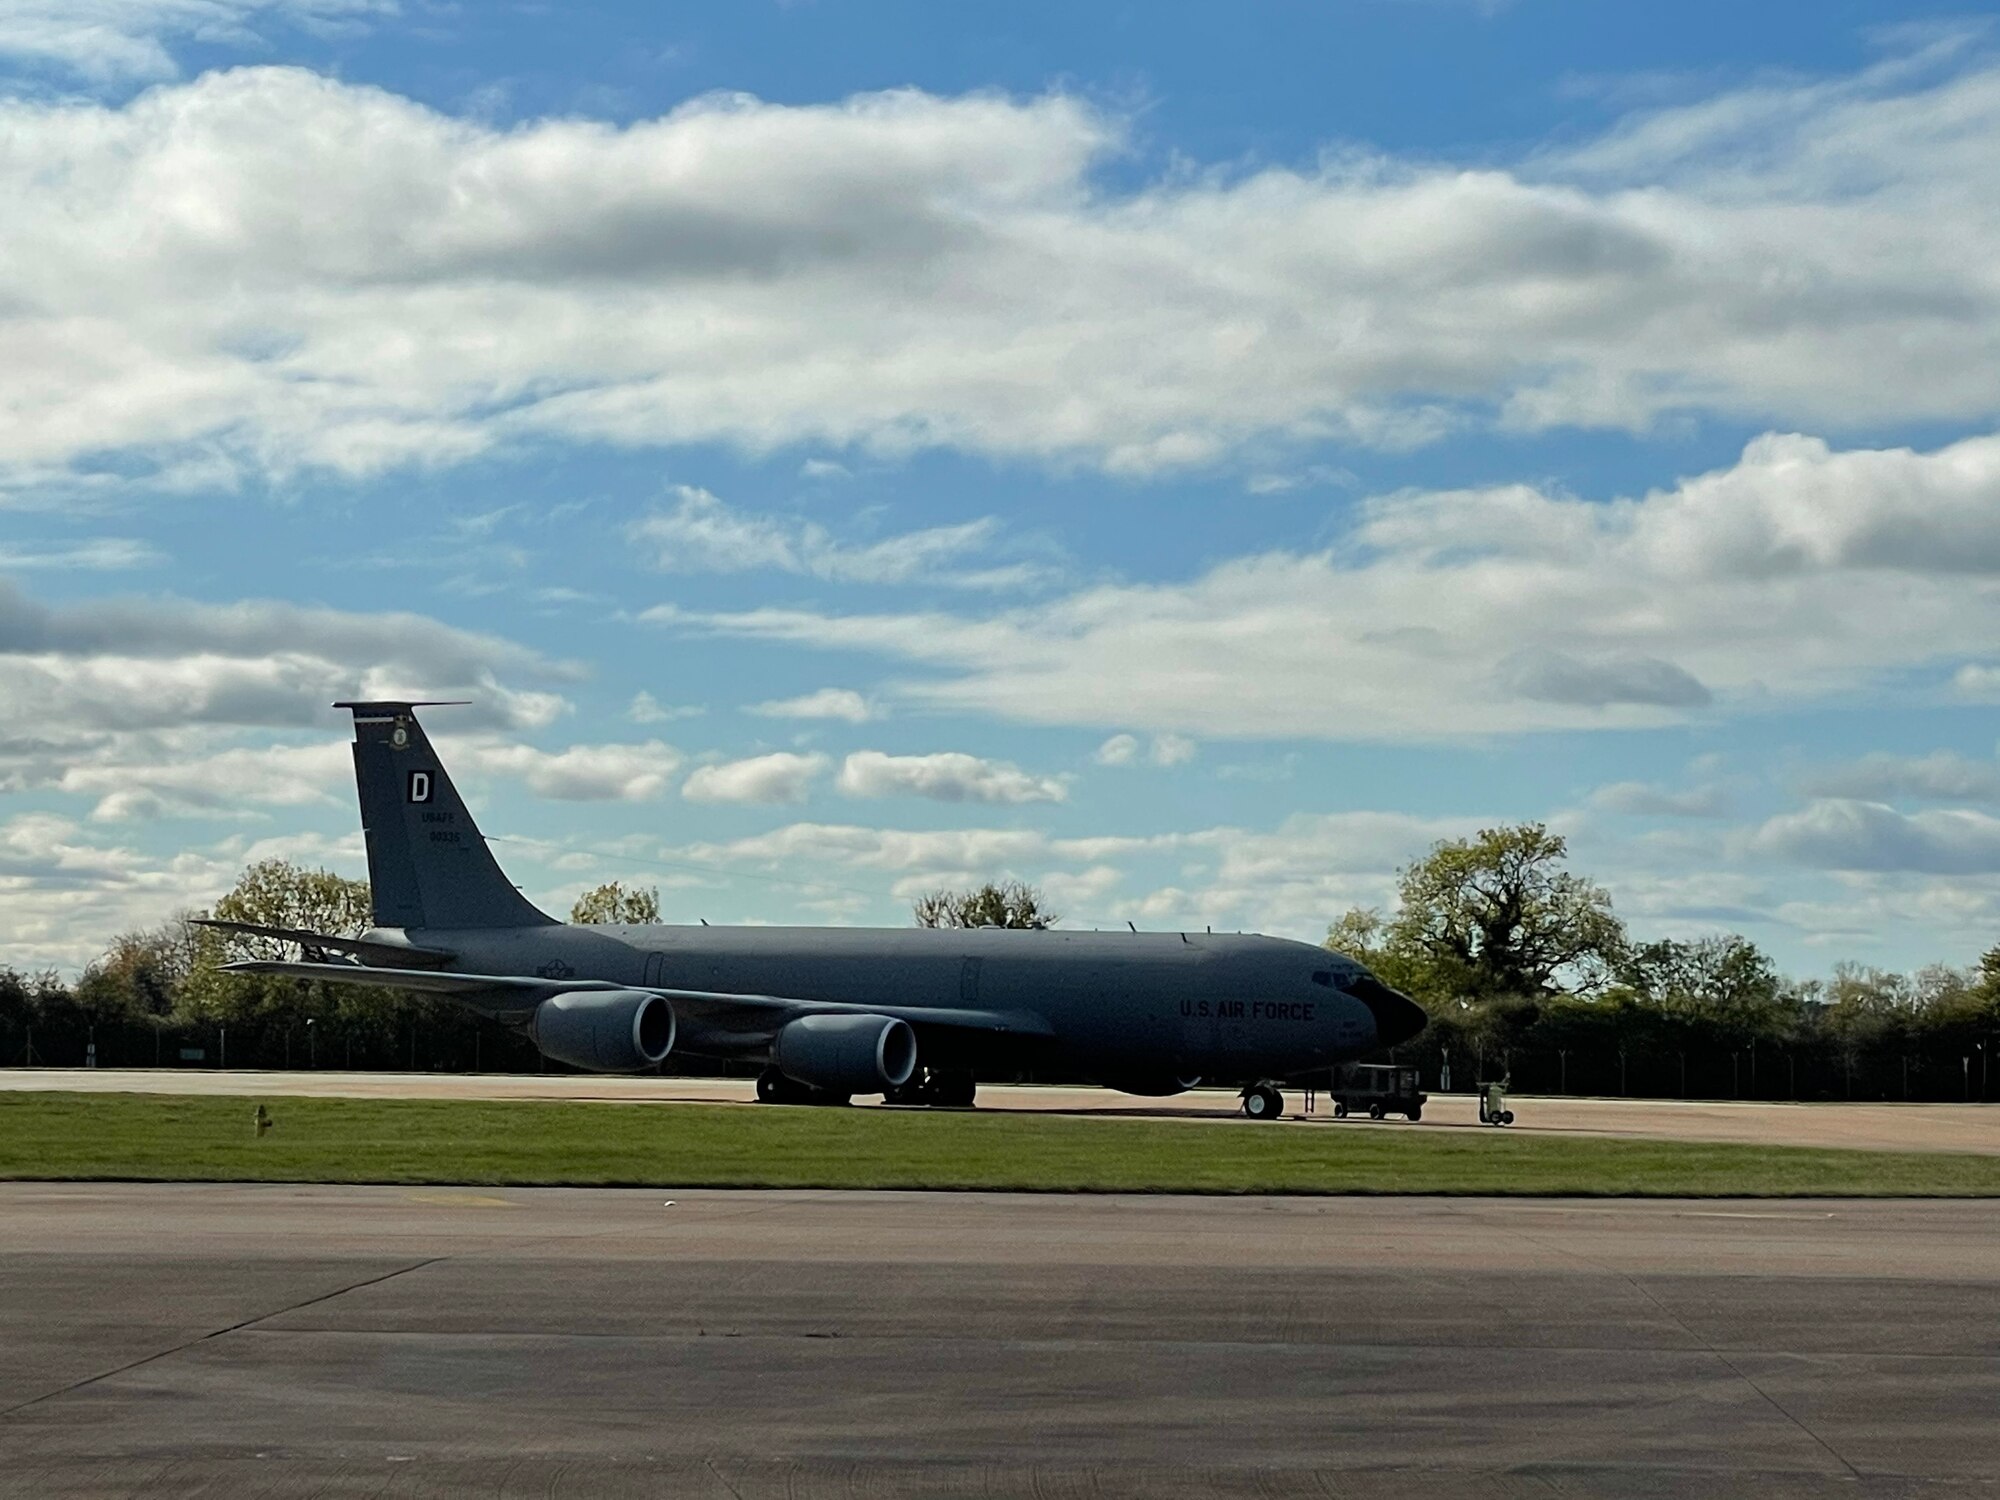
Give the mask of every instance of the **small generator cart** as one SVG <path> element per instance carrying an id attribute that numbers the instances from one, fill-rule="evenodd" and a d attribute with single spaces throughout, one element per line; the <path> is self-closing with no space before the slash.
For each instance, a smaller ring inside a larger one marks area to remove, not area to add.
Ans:
<path id="1" fill-rule="evenodd" d="M 1515 1118 L 1513 1111 L 1505 1106 L 1505 1081 L 1481 1084 L 1478 1088 L 1478 1118 L 1480 1123 L 1503 1127 L 1512 1124 Z"/>
<path id="2" fill-rule="evenodd" d="M 1380 1120 L 1390 1113 L 1403 1113 L 1412 1123 L 1419 1120 L 1428 1096 L 1420 1090 L 1417 1068 L 1385 1065 L 1350 1064 L 1333 1069 L 1328 1093 L 1335 1117 L 1345 1117 L 1355 1111 L 1365 1111 L 1371 1119 Z"/>

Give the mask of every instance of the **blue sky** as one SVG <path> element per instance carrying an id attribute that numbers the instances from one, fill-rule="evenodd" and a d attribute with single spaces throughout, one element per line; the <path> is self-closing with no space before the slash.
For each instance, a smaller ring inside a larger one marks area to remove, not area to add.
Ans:
<path id="1" fill-rule="evenodd" d="M 918 890 L 1007 874 L 1041 882 L 1072 922 L 1257 929 L 1315 938 L 1347 906 L 1387 904 L 1397 869 L 1437 840 L 1505 819 L 1549 820 L 1642 936 L 1743 930 L 1803 975 L 1840 961 L 1965 963 L 2000 937 L 2000 437 L 2000 206 L 2000 49 L 1978 20 L 1884 4 L 1612 6 L 1546 0 L 1115 6 L 776 3 L 467 7 L 376 0 L 23 0 L 0 11 L 0 200 L 9 203 L 0 291 L 0 963 L 76 968 L 120 931 L 211 900 L 263 853 L 363 871 L 334 696 L 473 696 L 431 722 L 517 879 L 552 909 L 601 878 L 657 883 L 672 919 L 901 922 Z"/>

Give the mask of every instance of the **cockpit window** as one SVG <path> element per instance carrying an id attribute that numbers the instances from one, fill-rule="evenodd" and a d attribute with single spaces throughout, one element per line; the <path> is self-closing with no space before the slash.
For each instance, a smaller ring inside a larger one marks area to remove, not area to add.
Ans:
<path id="1" fill-rule="evenodd" d="M 1317 971 L 1312 974 L 1312 982 L 1318 985 L 1331 987 L 1333 983 L 1333 977 L 1330 971 Z"/>

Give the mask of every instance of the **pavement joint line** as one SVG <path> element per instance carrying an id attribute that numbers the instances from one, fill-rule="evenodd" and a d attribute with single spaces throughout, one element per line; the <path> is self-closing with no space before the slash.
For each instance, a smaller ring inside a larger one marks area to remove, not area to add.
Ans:
<path id="1" fill-rule="evenodd" d="M 741 1493 L 717 1468 L 712 1458 L 703 1458 L 703 1468 L 717 1480 L 734 1500 L 743 1500 Z"/>
<path id="2" fill-rule="evenodd" d="M 253 1329 L 257 1323 L 302 1310 L 347 1293 L 379 1284 L 451 1258 L 440 1254 L 372 1276 L 272 1311 L 261 1313 L 221 1328 L 214 1329 L 122 1365 L 81 1378 L 53 1391 L 48 1391 L 0 1411 L 0 1420 L 8 1419 L 28 1409 L 178 1354 L 201 1344 L 234 1332 Z"/>
<path id="3" fill-rule="evenodd" d="M 652 1333 L 496 1328 L 445 1330 L 375 1327 L 288 1326 L 274 1329 L 239 1325 L 234 1331 L 276 1338 L 304 1337 L 363 1338 L 374 1340 L 419 1339 L 438 1342 L 507 1340 L 594 1343 L 669 1344 L 721 1339 L 745 1344 L 835 1340 L 854 1345 L 931 1343 L 935 1334 L 825 1331 L 741 1331 L 710 1327 Z M 1349 1353 L 1412 1354 L 1436 1353 L 1441 1347 L 1437 1342 L 1352 1339 L 1201 1339 L 1163 1336 L 1130 1338 L 1118 1341 L 1132 1346 L 1217 1348 L 1246 1351 L 1311 1349 Z M 1728 1364 L 1728 1355 L 1680 1324 L 1697 1343 L 1692 1346 L 1454 1341 L 1449 1348 L 1473 1353 L 1518 1354 L 1523 1352 L 1571 1355 L 1691 1357 L 1711 1356 Z M 1888 1352 L 1877 1349 L 1814 1348 L 1808 1357 L 1989 1366 L 1994 1356 L 1973 1353 Z M 1050 1333 L 1035 1335 L 998 1335 L 980 1342 L 1013 1349 L 1074 1348 L 1080 1341 L 1078 1336 Z M 1779 1360 L 1803 1357 L 1797 1349 L 1741 1349 L 1728 1351 L 1736 1356 Z M 250 1321 L 250 1325 L 287 1315 L 279 1311 Z M 1732 1368 L 1754 1391 L 1755 1385 Z"/>
<path id="4" fill-rule="evenodd" d="M 1552 1248 L 1623 1282 L 1656 1309 L 1782 1417 L 1806 1436 L 1851 1477 L 1859 1482 L 1863 1477 L 1850 1461 L 1816 1431 L 1788 1409 L 1734 1362 L 1731 1357 L 1693 1327 L 1630 1272 L 1564 1245 L 1543 1244 L 1543 1248 Z M 1533 1243 L 1543 1243 L 1525 1235 Z"/>

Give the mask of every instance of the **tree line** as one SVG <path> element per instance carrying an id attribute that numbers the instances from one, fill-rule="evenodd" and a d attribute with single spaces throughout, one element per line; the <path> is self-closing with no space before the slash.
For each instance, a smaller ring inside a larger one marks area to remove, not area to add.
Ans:
<path id="1" fill-rule="evenodd" d="M 1394 909 L 1353 908 L 1330 925 L 1326 944 L 1361 960 L 1424 1005 L 1432 1025 L 1399 1053 L 1437 1079 L 1449 1064 L 1455 1083 L 1505 1077 L 1523 1091 L 1722 1098 L 1980 1100 L 1992 1097 L 1992 1051 L 2000 1037 L 2000 946 L 1962 967 L 1938 962 L 1905 974 L 1843 961 L 1825 979 L 1788 979 L 1748 937 L 1726 932 L 1686 939 L 1634 940 L 1616 915 L 1606 888 L 1568 869 L 1566 841 L 1540 824 L 1521 824 L 1439 843 L 1400 874 Z"/>
<path id="2" fill-rule="evenodd" d="M 1729 1098 L 1961 1100 L 1993 1097 L 1992 1049 L 2000 1042 L 2000 946 L 1963 967 L 1934 963 L 1907 975 L 1843 962 L 1826 979 L 1787 979 L 1751 940 L 1735 933 L 1639 942 L 1627 932 L 1605 887 L 1569 869 L 1565 841 L 1541 824 L 1518 824 L 1439 843 L 1401 872 L 1392 909 L 1354 908 L 1330 924 L 1326 944 L 1361 960 L 1424 1005 L 1432 1025 L 1396 1057 L 1423 1068 L 1428 1087 L 1506 1077 L 1521 1091 Z M 448 1002 L 415 994 L 219 972 L 231 958 L 297 956 L 293 945 L 221 933 L 185 918 L 119 936 L 75 981 L 0 968 L 0 1065 L 78 1066 L 93 1054 L 101 1067 L 164 1065 L 502 1071 L 553 1070 L 523 1037 Z M 353 936 L 370 925 L 367 884 L 273 859 L 253 865 L 207 915 L 232 921 Z M 1060 920 L 1031 885 L 1011 882 L 921 896 L 912 915 L 923 926 L 1048 928 Z M 578 898 L 571 921 L 644 924 L 660 920 L 658 891 L 609 882 Z"/>

